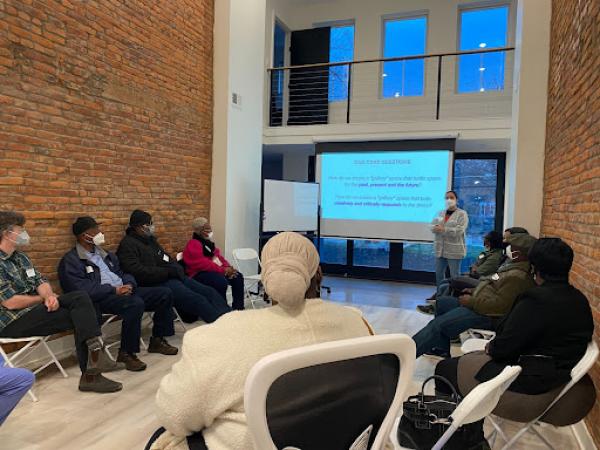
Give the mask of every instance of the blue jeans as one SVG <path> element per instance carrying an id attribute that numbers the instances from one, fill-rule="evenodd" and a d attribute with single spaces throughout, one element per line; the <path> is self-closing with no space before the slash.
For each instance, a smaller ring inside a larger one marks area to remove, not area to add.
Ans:
<path id="1" fill-rule="evenodd" d="M 243 275 L 239 272 L 234 278 L 227 278 L 222 274 L 215 272 L 198 272 L 193 278 L 197 281 L 213 288 L 226 300 L 226 294 L 228 286 L 232 286 L 232 306 L 234 310 L 244 310 L 244 300 L 245 296 L 244 289 L 244 280 Z"/>
<path id="2" fill-rule="evenodd" d="M 200 318 L 207 323 L 211 323 L 218 319 L 221 315 L 231 311 L 225 300 L 221 297 L 215 289 L 204 285 L 192 279 L 186 277 L 183 281 L 176 279 L 170 279 L 160 285 L 169 288 L 173 293 L 173 303 L 183 320 L 190 322 L 196 321 Z"/>
<path id="3" fill-rule="evenodd" d="M 35 377 L 33 373 L 27 370 L 19 368 L 11 368 L 3 366 L 4 362 L 0 356 L 0 425 L 4 424 L 3 423 L 22 398 L 29 390 L 35 381 Z"/>
<path id="4" fill-rule="evenodd" d="M 462 259 L 450 259 L 442 257 L 438 257 L 436 260 L 436 285 L 439 286 L 446 277 L 446 268 L 450 268 L 450 278 L 453 278 L 459 276 Z"/>
<path id="5" fill-rule="evenodd" d="M 471 328 L 493 329 L 493 322 L 490 317 L 481 315 L 476 313 L 470 309 L 459 305 L 458 300 L 453 297 L 443 297 L 436 300 L 436 317 L 431 321 L 413 337 L 417 347 L 417 357 L 434 350 L 443 353 L 450 353 L 450 340 L 457 337 L 463 332 Z"/>
<path id="6" fill-rule="evenodd" d="M 441 283 L 437 283 L 437 293 L 436 298 L 438 298 L 450 295 L 451 291 L 450 282 L 451 284 L 451 278 L 444 278 Z"/>

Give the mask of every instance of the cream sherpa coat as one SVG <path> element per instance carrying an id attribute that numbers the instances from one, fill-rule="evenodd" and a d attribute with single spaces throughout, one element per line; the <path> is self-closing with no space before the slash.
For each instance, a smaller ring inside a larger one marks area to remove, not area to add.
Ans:
<path id="1" fill-rule="evenodd" d="M 162 379 L 156 399 L 159 422 L 168 430 L 152 445 L 151 450 L 189 450 L 184 437 L 202 429 L 209 450 L 253 450 L 253 445 L 246 424 L 243 403 L 244 384 L 251 367 L 264 356 L 287 349 L 318 343 L 370 335 L 369 331 L 359 311 L 317 299 L 307 301 L 304 310 L 297 316 L 291 316 L 278 306 L 264 309 L 230 313 L 221 317 L 213 324 L 197 328 L 186 333 L 183 343 L 181 360 L 174 365 L 171 373 Z"/>

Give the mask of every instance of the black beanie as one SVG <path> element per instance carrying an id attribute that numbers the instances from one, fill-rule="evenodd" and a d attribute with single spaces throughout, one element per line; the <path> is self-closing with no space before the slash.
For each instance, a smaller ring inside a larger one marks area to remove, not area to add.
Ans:
<path id="1" fill-rule="evenodd" d="M 134 227 L 138 226 L 147 225 L 152 223 L 152 216 L 148 213 L 144 211 L 136 209 L 132 213 L 130 217 L 129 224 L 130 227 Z"/>

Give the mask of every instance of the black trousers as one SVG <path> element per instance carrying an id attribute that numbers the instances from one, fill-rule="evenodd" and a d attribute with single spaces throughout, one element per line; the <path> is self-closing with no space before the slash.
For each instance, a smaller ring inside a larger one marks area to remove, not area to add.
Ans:
<path id="1" fill-rule="evenodd" d="M 187 437 L 187 442 L 189 450 L 209 450 L 207 447 L 201 431 Z M 149 450 L 154 442 L 166 431 L 165 428 L 161 427 L 153 434 L 146 446 L 144 450 Z"/>
<path id="2" fill-rule="evenodd" d="M 36 336 L 47 336 L 65 331 L 74 330 L 75 334 L 75 341 L 80 368 L 84 373 L 87 367 L 88 353 L 86 341 L 91 338 L 101 335 L 100 327 L 98 323 L 95 308 L 87 293 L 80 291 L 76 291 L 58 296 L 60 307 L 55 312 L 49 312 L 44 304 L 36 305 L 33 309 L 5 327 L 0 333 L 2 337 L 14 338 Z"/>
<path id="3" fill-rule="evenodd" d="M 162 287 L 140 287 L 131 295 L 112 295 L 95 303 L 99 314 L 112 314 L 120 316 L 122 320 L 121 341 L 121 351 L 133 354 L 140 352 L 141 323 L 144 311 L 154 311 L 152 336 L 161 337 L 173 336 L 174 332 L 173 322 L 174 318 L 172 293 L 170 289 Z"/>

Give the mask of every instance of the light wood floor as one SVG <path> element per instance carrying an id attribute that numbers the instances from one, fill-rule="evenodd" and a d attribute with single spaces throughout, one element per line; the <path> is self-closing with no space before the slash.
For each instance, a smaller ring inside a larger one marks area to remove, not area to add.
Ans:
<path id="1" fill-rule="evenodd" d="M 142 450 L 150 435 L 159 425 L 153 414 L 154 395 L 161 379 L 169 370 L 178 357 L 145 354 L 139 355 L 148 365 L 148 369 L 142 373 L 120 372 L 109 376 L 124 383 L 124 389 L 120 394 L 102 395 L 77 392 L 79 371 L 74 359 L 67 363 L 68 379 L 64 379 L 56 372 L 46 373 L 37 380 L 34 390 L 41 401 L 34 403 L 26 396 L 0 429 L 0 450 Z M 328 278 L 325 283 L 333 289 L 329 300 L 359 307 L 378 333 L 404 333 L 412 335 L 428 322 L 429 318 L 415 311 L 415 306 L 432 293 L 431 287 L 410 284 L 388 283 L 338 278 Z M 566 450 L 579 448 L 569 427 L 561 430 L 548 428 L 545 433 L 557 449 Z M 426 358 L 419 358 L 415 373 L 413 391 L 417 391 L 420 382 L 433 373 L 435 362 Z M 544 449 L 544 446 L 527 436 L 516 449 Z M 170 340 L 175 345 L 180 346 L 182 337 L 179 331 L 177 336 Z M 506 431 L 510 433 L 519 428 L 514 425 L 506 425 Z"/>

